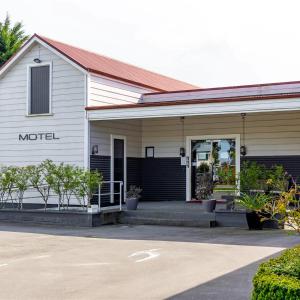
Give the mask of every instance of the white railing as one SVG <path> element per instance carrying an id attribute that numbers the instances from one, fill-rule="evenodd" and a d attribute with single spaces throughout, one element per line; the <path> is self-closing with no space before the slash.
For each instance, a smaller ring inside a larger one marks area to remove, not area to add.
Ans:
<path id="1" fill-rule="evenodd" d="M 122 203 L 123 185 L 123 181 L 103 181 L 99 187 L 97 197 L 98 195 L 98 206 L 99 212 L 101 211 L 113 209 L 118 208 L 121 212 L 122 208 Z M 111 202 L 110 200 L 110 204 L 113 204 L 106 207 L 102 207 L 102 197 L 104 196 L 108 196 L 114 201 L 115 195 L 119 195 L 119 202 L 116 206 L 112 200 Z M 104 184 L 109 184 L 109 186 L 110 192 L 106 192 L 102 193 L 103 185 L 106 185 Z M 115 184 L 119 184 L 119 191 L 117 192 L 114 191 Z"/>

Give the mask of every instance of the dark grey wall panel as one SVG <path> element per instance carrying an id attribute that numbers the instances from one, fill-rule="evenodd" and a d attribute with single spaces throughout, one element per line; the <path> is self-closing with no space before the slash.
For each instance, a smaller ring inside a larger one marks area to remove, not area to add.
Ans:
<path id="1" fill-rule="evenodd" d="M 258 163 L 263 164 L 267 167 L 270 167 L 276 164 L 278 165 L 282 165 L 288 173 L 292 175 L 296 180 L 297 178 L 297 182 L 300 182 L 300 155 L 295 155 L 291 156 L 248 156 L 241 158 L 241 162 L 246 161 L 255 161 Z"/>
<path id="2" fill-rule="evenodd" d="M 91 155 L 90 158 L 90 169 L 100 171 L 103 176 L 103 180 L 106 181 L 110 181 L 110 160 L 111 160 L 110 156 L 105 156 Z M 102 185 L 102 189 L 101 193 L 109 193 L 110 189 L 109 184 Z M 102 196 L 102 198 L 101 202 L 108 204 L 109 204 L 110 200 L 110 196 Z M 98 198 L 97 200 L 96 197 L 93 199 L 93 203 L 98 203 Z"/>
<path id="3" fill-rule="evenodd" d="M 41 66 L 39 67 L 35 67 L 31 68 L 31 91 L 30 114 L 38 114 L 49 113 L 50 89 L 49 81 L 50 71 L 50 66 Z"/>
<path id="4" fill-rule="evenodd" d="M 91 170 L 97 170 L 102 173 L 103 176 L 105 181 L 109 181 L 110 179 L 110 156 L 105 156 L 91 155 L 90 158 L 90 166 Z"/>
<path id="5" fill-rule="evenodd" d="M 141 186 L 142 182 L 142 158 L 134 158 L 130 157 L 128 158 L 127 159 L 127 189 L 131 186 L 129 185 Z"/>
<path id="6" fill-rule="evenodd" d="M 186 173 L 185 166 L 181 166 L 181 160 L 178 156 L 178 158 L 146 158 L 142 160 L 142 180 L 143 196 L 142 200 L 147 201 L 170 201 L 174 200 L 185 201 L 186 177 Z"/>
<path id="7" fill-rule="evenodd" d="M 142 195 L 142 200 L 145 201 L 185 201 L 186 177 L 185 166 L 181 166 L 180 162 L 180 158 L 131 158 L 127 158 L 127 188 L 131 185 L 141 186 L 143 190 Z M 91 169 L 96 169 L 103 173 L 104 180 L 110 180 L 110 156 L 91 156 L 90 159 Z"/>

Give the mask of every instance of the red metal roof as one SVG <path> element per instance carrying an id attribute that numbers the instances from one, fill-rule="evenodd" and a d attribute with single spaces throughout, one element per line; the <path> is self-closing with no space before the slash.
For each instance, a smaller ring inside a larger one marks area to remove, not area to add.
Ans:
<path id="1" fill-rule="evenodd" d="M 36 34 L 34 35 L 79 65 L 86 70 L 90 72 L 131 83 L 144 87 L 161 91 L 187 90 L 191 89 L 200 88 L 198 87 L 163 75 L 161 75 L 123 62 L 101 55 L 79 48 L 60 42 Z"/>

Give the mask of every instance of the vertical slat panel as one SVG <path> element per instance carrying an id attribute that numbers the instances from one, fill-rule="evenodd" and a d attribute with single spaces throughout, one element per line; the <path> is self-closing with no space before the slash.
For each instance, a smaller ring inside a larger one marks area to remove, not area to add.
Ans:
<path id="1" fill-rule="evenodd" d="M 35 67 L 31 68 L 31 114 L 38 114 L 49 113 L 50 90 L 50 81 L 49 83 L 50 75 L 50 67 L 48 66 L 42 66 L 38 67 Z"/>
<path id="2" fill-rule="evenodd" d="M 129 190 L 130 186 L 133 185 L 137 186 L 141 186 L 142 182 L 141 178 L 142 174 L 142 159 L 140 158 L 128 157 L 127 160 L 127 190 Z"/>
<path id="3" fill-rule="evenodd" d="M 99 171 L 102 175 L 104 181 L 110 181 L 110 163 L 111 157 L 109 156 L 103 156 L 91 155 L 90 158 L 90 169 Z M 110 203 L 110 196 L 104 195 L 106 196 L 101 196 L 101 201 L 103 206 L 109 205 Z M 101 193 L 109 193 L 110 191 L 110 186 L 106 183 L 101 189 Z M 94 197 L 92 203 L 94 204 L 98 203 L 98 197 Z"/>
<path id="4" fill-rule="evenodd" d="M 142 200 L 147 201 L 185 201 L 186 182 L 185 178 L 186 174 L 186 167 L 181 165 L 181 159 L 178 157 L 171 157 L 167 158 L 144 158 L 142 162 L 142 186 L 143 190 L 142 195 Z"/>

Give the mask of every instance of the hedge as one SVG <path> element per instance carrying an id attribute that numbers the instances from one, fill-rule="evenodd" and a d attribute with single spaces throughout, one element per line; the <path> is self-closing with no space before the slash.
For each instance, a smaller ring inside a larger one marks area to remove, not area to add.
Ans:
<path id="1" fill-rule="evenodd" d="M 252 300 L 300 300 L 300 246 L 284 251 L 282 255 L 260 265 L 259 269 L 253 279 L 253 284 L 254 288 L 252 294 Z"/>

